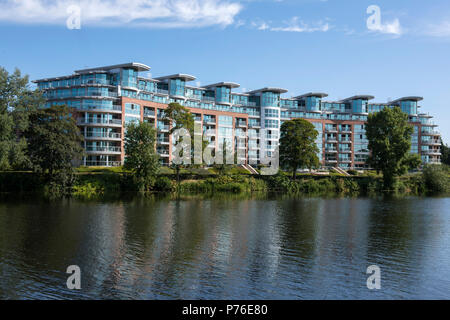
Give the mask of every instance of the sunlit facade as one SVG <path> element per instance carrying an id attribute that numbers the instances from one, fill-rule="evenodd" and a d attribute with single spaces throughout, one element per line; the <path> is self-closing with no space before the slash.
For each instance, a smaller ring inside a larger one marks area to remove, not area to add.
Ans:
<path id="1" fill-rule="evenodd" d="M 223 82 L 200 87 L 189 85 L 196 77 L 185 74 L 177 74 L 156 78 L 144 77 L 151 68 L 138 62 L 75 71 L 74 75 L 37 80 L 37 86 L 44 91 L 48 106 L 55 105 L 66 105 L 75 109 L 77 123 L 85 139 L 84 144 L 86 155 L 81 164 L 88 166 L 118 166 L 124 163 L 124 125 L 133 121 L 150 122 L 157 129 L 157 149 L 163 165 L 168 165 L 172 158 L 171 138 L 169 134 L 170 124 L 163 120 L 164 109 L 172 102 L 176 102 L 190 109 L 197 123 L 202 125 L 205 138 L 218 148 L 225 140 L 235 150 L 241 149 L 239 161 L 246 164 L 259 164 L 265 151 L 267 157 L 271 157 L 278 144 L 281 124 L 289 119 L 302 118 L 312 122 L 319 133 L 316 143 L 320 151 L 318 155 L 323 167 L 339 167 L 343 169 L 364 169 L 369 152 L 365 129 L 368 114 L 379 111 L 387 107 L 399 106 L 409 117 L 410 122 L 414 127 L 411 152 L 420 155 L 424 163 L 441 163 L 441 137 L 430 115 L 419 112 L 421 97 L 406 97 L 387 103 L 373 103 L 374 96 L 360 95 L 334 102 L 324 101 L 326 93 L 310 93 L 290 98 L 282 97 L 288 91 L 282 88 L 268 87 L 244 93 L 232 92 L 241 85 L 231 82 Z M 260 132 L 264 131 L 265 138 L 261 139 Z"/>

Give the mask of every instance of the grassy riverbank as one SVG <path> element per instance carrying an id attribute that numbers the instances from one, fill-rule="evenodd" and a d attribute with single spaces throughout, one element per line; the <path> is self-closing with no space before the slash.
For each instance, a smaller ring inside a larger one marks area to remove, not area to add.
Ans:
<path id="1" fill-rule="evenodd" d="M 356 173 L 350 176 L 346 176 L 335 173 L 324 175 L 298 174 L 296 181 L 283 171 L 274 176 L 251 175 L 242 168 L 235 167 L 228 170 L 225 174 L 213 169 L 194 168 L 189 170 L 183 169 L 180 174 L 180 184 L 177 183 L 175 173 L 170 168 L 162 168 L 154 183 L 152 192 L 194 194 L 229 193 L 235 194 L 259 192 L 277 192 L 286 194 L 327 195 L 331 194 L 356 196 L 363 195 L 380 194 L 385 192 L 382 188 L 382 177 L 374 172 Z M 78 197 L 92 197 L 124 194 L 136 191 L 131 174 L 121 168 L 78 168 L 75 175 L 73 184 L 68 194 Z M 388 192 L 404 195 L 426 195 L 432 193 L 444 193 L 449 191 L 450 177 L 448 167 L 439 168 L 435 167 L 422 172 L 412 173 L 399 178 L 394 189 Z M 0 193 L 23 193 L 52 194 L 41 177 L 31 172 L 0 172 Z"/>

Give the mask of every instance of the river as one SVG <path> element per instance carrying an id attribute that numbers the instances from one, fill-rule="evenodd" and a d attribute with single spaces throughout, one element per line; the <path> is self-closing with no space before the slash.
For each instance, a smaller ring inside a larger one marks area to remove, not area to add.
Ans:
<path id="1" fill-rule="evenodd" d="M 0 298 L 5 299 L 441 299 L 450 299 L 450 198 L 295 198 L 273 196 L 269 197 L 230 197 L 166 199 L 140 198 L 117 201 L 85 201 L 77 200 L 47 201 L 31 199 L 0 200 Z M 81 290 L 71 290 L 66 287 L 69 265 L 78 265 L 81 271 Z M 381 289 L 369 290 L 367 286 L 367 267 L 377 265 L 381 271 Z"/>

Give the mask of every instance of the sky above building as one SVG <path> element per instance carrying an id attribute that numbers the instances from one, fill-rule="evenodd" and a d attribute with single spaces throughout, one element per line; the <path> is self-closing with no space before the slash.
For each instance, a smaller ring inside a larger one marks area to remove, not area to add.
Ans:
<path id="1" fill-rule="evenodd" d="M 16 67 L 34 79 L 70 74 L 78 69 L 136 61 L 152 66 L 151 76 L 155 77 L 177 73 L 193 74 L 198 78 L 193 85 L 203 85 L 225 81 L 241 83 L 238 93 L 268 86 L 281 87 L 289 90 L 285 97 L 294 96 L 313 91 L 329 93 L 327 100 L 337 100 L 359 94 L 370 94 L 376 96 L 374 102 L 384 102 L 405 96 L 423 96 L 421 112 L 433 114 L 446 143 L 450 143 L 450 2 L 446 0 L 425 1 L 413 0 L 380 1 L 349 0 L 96 0 L 20 0 L 0 0 L 0 65 L 11 72 Z"/>

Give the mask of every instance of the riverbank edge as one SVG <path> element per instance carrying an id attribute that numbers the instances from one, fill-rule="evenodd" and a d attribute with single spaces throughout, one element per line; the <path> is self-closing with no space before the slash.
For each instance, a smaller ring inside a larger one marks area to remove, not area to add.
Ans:
<path id="1" fill-rule="evenodd" d="M 198 194 L 227 193 L 237 194 L 248 192 L 273 192 L 289 194 L 312 195 L 324 195 L 333 194 L 357 196 L 386 194 L 382 187 L 382 177 L 369 175 L 359 176 L 328 175 L 324 176 L 305 174 L 299 175 L 295 181 L 290 176 L 281 173 L 273 176 L 267 176 L 243 174 L 225 174 L 221 175 L 215 174 L 203 175 L 192 173 L 180 173 L 178 184 L 176 175 L 163 173 L 157 176 L 153 188 L 148 192 Z M 78 197 L 90 197 L 114 195 L 125 193 L 136 192 L 131 174 L 126 172 L 104 171 L 106 172 L 76 172 L 74 181 L 67 195 Z M 32 172 L 0 172 L 0 193 L 29 194 L 52 194 L 41 176 Z M 394 189 L 387 192 L 403 195 L 426 195 L 434 192 L 427 189 L 423 174 L 417 173 L 403 176 L 398 179 Z M 450 186 L 450 178 L 446 176 L 447 182 Z"/>

